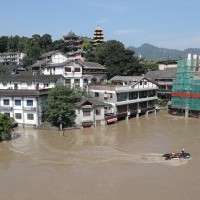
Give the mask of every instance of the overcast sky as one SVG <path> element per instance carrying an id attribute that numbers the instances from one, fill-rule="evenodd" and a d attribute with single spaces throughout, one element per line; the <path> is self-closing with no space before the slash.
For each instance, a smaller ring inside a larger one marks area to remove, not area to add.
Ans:
<path id="1" fill-rule="evenodd" d="M 0 0 L 0 36 L 12 36 L 17 35 L 30 37 L 34 34 L 51 34 L 53 40 L 60 39 L 70 31 L 82 36 L 93 37 L 94 29 L 99 25 L 104 31 L 105 40 L 115 39 L 123 43 L 126 47 L 131 46 L 138 47 L 145 43 L 148 43 L 160 47 L 183 50 L 191 47 L 196 48 L 200 48 L 200 0 Z"/>

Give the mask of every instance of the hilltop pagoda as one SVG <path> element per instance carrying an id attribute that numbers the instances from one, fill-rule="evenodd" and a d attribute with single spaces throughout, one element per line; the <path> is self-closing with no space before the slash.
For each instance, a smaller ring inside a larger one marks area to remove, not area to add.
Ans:
<path id="1" fill-rule="evenodd" d="M 77 36 L 74 32 L 70 31 L 67 35 L 63 36 L 64 41 L 68 50 L 67 57 L 75 60 L 79 60 L 84 61 L 85 59 L 84 57 L 85 53 L 82 49 L 82 46 L 81 48 L 83 41 L 84 40 L 80 38 L 82 37 Z"/>
<path id="2" fill-rule="evenodd" d="M 77 36 L 74 32 L 70 31 L 67 35 L 63 36 L 64 40 L 65 43 L 70 52 L 74 52 L 81 49 L 81 46 L 80 45 L 82 41 L 81 41 L 79 36 Z"/>
<path id="3" fill-rule="evenodd" d="M 104 38 L 103 29 L 102 30 L 99 26 L 95 29 L 94 33 L 94 37 L 93 38 L 94 42 L 93 46 L 94 45 L 95 48 L 98 44 L 100 44 L 104 42 Z"/>

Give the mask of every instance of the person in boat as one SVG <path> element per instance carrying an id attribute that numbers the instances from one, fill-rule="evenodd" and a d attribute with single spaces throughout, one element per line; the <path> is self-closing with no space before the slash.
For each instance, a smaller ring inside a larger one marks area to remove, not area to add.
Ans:
<path id="1" fill-rule="evenodd" d="M 185 154 L 185 150 L 183 148 L 181 151 L 182 156 L 183 155 Z"/>
<path id="2" fill-rule="evenodd" d="M 170 155 L 170 158 L 174 158 L 176 154 L 173 150 Z"/>

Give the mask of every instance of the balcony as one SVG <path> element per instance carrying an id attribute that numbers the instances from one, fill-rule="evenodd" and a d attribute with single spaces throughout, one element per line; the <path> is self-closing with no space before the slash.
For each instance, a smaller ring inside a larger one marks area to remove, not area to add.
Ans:
<path id="1" fill-rule="evenodd" d="M 36 107 L 24 107 L 24 111 L 36 111 Z"/>
<path id="2" fill-rule="evenodd" d="M 1 106 L 0 109 L 3 110 L 11 111 L 13 108 L 14 107 L 8 106 Z"/>

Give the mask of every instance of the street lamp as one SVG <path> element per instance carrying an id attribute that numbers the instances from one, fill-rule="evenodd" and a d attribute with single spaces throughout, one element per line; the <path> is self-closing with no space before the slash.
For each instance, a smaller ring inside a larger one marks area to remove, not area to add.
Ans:
<path id="1" fill-rule="evenodd" d="M 59 130 L 62 131 L 63 127 L 62 126 L 62 119 L 61 114 L 58 119 L 58 124 L 59 122 L 60 126 Z"/>

